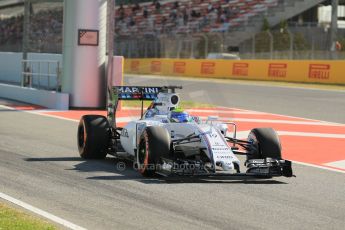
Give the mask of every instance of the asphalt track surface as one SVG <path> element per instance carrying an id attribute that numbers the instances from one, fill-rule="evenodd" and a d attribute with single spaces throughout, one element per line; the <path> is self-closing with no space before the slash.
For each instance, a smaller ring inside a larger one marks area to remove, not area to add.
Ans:
<path id="1" fill-rule="evenodd" d="M 159 179 L 147 179 L 142 177 L 135 171 L 131 169 L 129 161 L 125 171 L 120 171 L 116 168 L 117 160 L 111 157 L 100 161 L 84 161 L 78 157 L 76 142 L 76 122 L 41 116 L 19 111 L 15 111 L 0 107 L 0 191 L 76 224 L 89 229 L 272 229 L 343 229 L 345 225 L 345 174 L 297 164 L 293 166 L 297 178 L 280 178 L 268 180 L 243 180 L 209 181 L 198 180 L 166 181 Z M 222 84 L 215 86 L 208 83 L 192 82 L 182 83 L 189 92 L 181 96 L 208 103 L 216 102 L 223 106 L 237 107 L 303 117 L 343 123 L 344 107 L 344 92 L 336 91 L 319 91 L 284 88 L 249 86 L 234 86 Z M 126 78 L 133 85 L 180 83 L 175 81 L 163 82 L 152 79 Z M 301 105 L 300 109 L 276 102 L 272 99 L 278 95 L 282 95 L 282 102 L 292 97 Z M 316 108 L 313 113 L 304 108 L 315 99 L 318 107 L 327 108 L 342 114 L 337 116 Z M 236 90 L 236 98 L 245 98 L 250 91 L 252 100 L 240 102 L 236 100 L 229 101 L 223 96 L 225 91 L 234 92 Z M 256 104 L 267 99 L 272 103 L 261 103 L 262 107 Z M 300 92 L 299 97 L 288 95 Z M 269 92 L 279 92 L 275 95 Z M 265 95 L 265 99 L 260 96 Z"/>
<path id="2" fill-rule="evenodd" d="M 300 117 L 340 123 L 345 124 L 345 86 L 339 90 L 328 90 L 312 88 L 292 87 L 286 86 L 270 86 L 268 82 L 266 86 L 264 82 L 257 84 L 244 81 L 240 83 L 232 81 L 220 80 L 196 80 L 188 78 L 176 78 L 172 77 L 166 78 L 158 78 L 154 76 L 148 77 L 142 77 L 133 76 L 125 78 L 125 84 L 136 85 L 183 85 L 184 89 L 181 93 L 183 99 L 223 106 L 234 108 L 240 108 L 273 113 Z"/>

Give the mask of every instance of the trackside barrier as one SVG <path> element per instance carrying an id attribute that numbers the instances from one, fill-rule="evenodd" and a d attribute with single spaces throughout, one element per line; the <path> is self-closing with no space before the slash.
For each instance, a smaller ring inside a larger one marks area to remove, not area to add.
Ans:
<path id="1" fill-rule="evenodd" d="M 69 94 L 65 93 L 61 93 L 52 91 L 42 90 L 37 89 L 18 86 L 5 84 L 0 83 L 0 97 L 24 102 L 28 103 L 42 106 L 47 108 L 61 110 L 69 110 Z"/>
<path id="2" fill-rule="evenodd" d="M 251 80 L 264 80 L 275 81 L 298 82 L 313 83 L 336 84 L 345 84 L 345 75 L 344 71 L 345 61 L 326 61 L 284 60 L 218 60 L 196 59 L 126 59 L 124 67 L 125 73 L 134 74 L 145 74 L 195 77 L 210 78 L 242 79 Z"/>

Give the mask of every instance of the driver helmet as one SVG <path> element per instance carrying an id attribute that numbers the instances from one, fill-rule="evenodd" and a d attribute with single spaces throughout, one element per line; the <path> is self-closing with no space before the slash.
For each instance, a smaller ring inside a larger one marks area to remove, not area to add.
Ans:
<path id="1" fill-rule="evenodd" d="M 176 122 L 180 123 L 187 122 L 191 121 L 191 118 L 189 114 L 182 109 L 180 108 L 176 108 L 170 112 L 170 119 L 172 122 Z"/>

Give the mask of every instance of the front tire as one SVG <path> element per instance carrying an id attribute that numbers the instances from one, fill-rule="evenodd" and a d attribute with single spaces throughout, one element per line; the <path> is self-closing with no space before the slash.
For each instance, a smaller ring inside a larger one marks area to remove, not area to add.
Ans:
<path id="1" fill-rule="evenodd" d="M 252 130 L 251 131 L 248 137 L 248 141 L 252 143 L 252 147 L 248 154 L 247 155 L 247 160 L 256 159 L 262 159 L 271 158 L 280 160 L 281 159 L 281 145 L 279 137 L 276 132 L 276 131 L 271 128 L 256 128 Z"/>
<path id="2" fill-rule="evenodd" d="M 168 156 L 170 152 L 170 136 L 168 132 L 164 127 L 156 126 L 147 126 L 143 132 L 140 139 L 138 153 L 138 165 L 139 171 L 143 176 L 148 177 L 154 177 L 157 168 L 161 166 L 161 156 Z"/>
<path id="3" fill-rule="evenodd" d="M 85 159 L 102 159 L 106 157 L 109 145 L 110 137 L 110 126 L 108 121 L 105 116 L 95 115 L 84 115 L 81 119 L 78 126 L 78 135 L 77 133 L 78 148 L 80 156 Z"/>

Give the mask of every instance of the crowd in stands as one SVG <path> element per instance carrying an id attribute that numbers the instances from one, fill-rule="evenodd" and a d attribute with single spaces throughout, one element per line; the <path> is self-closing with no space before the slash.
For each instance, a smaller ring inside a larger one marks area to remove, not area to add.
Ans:
<path id="1" fill-rule="evenodd" d="M 238 25 L 249 17 L 264 11 L 269 7 L 276 4 L 278 0 L 176 0 L 168 1 L 153 0 L 152 2 L 128 4 L 126 5 L 121 4 L 116 7 L 115 12 L 115 33 L 117 36 L 146 35 L 155 35 L 175 33 L 186 33 L 218 31 L 226 31 L 231 27 Z M 62 39 L 62 7 L 55 9 L 43 10 L 34 13 L 31 17 L 30 28 L 30 40 L 35 44 L 61 43 Z M 16 43 L 22 40 L 23 34 L 23 15 L 11 18 L 0 20 L 0 45 L 11 43 Z"/>
<path id="2" fill-rule="evenodd" d="M 62 44 L 63 17 L 63 13 L 62 9 L 57 10 L 46 10 L 37 12 L 31 19 L 30 26 L 29 35 L 30 45 L 31 47 L 38 46 L 37 48 L 45 50 L 50 47 L 53 47 L 57 44 Z"/>
<path id="3" fill-rule="evenodd" d="M 19 16 L 17 17 L 13 17 L 6 19 L 0 20 L 0 44 L 17 44 L 15 43 L 21 42 L 22 38 L 23 30 L 23 16 Z"/>
<path id="4" fill-rule="evenodd" d="M 62 9 L 58 9 L 54 10 L 45 10 L 39 11 L 35 13 L 30 17 L 29 30 L 29 48 L 32 48 L 34 50 L 40 49 L 44 49 L 43 45 L 44 46 L 56 46 L 56 44 L 62 43 Z M 0 20 L 0 46 L 4 46 L 8 45 L 19 44 L 21 45 L 23 36 L 23 27 L 24 19 L 23 15 L 13 17 Z"/>
<path id="5" fill-rule="evenodd" d="M 277 0 L 193 0 L 165 1 L 153 0 L 152 2 L 139 4 L 139 3 L 125 5 L 121 4 L 116 8 L 116 31 L 117 35 L 148 34 L 185 33 L 201 32 L 220 31 L 227 31 L 229 27 L 238 25 L 242 21 L 261 12 L 265 11 L 269 7 L 277 4 Z"/>

